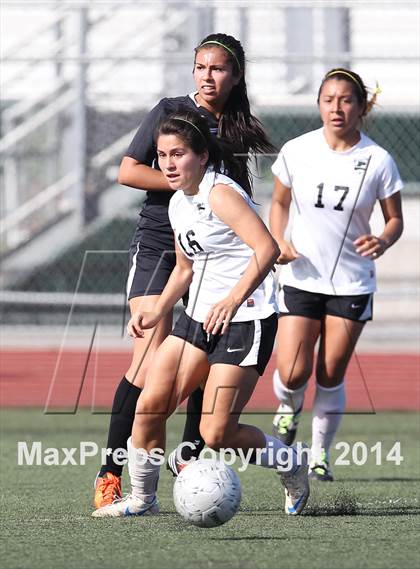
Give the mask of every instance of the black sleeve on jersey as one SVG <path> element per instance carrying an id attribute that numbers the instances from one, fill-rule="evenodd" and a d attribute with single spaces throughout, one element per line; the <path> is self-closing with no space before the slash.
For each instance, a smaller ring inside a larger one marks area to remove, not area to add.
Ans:
<path id="1" fill-rule="evenodd" d="M 173 98 L 164 98 L 146 115 L 135 135 L 125 155 L 134 159 L 138 162 L 146 165 L 151 166 L 156 158 L 156 146 L 154 140 L 155 131 L 160 122 L 169 114 L 181 108 L 187 107 L 193 104 L 188 96 L 182 96 Z"/>
<path id="2" fill-rule="evenodd" d="M 142 122 L 135 135 L 125 155 L 134 159 L 138 162 L 146 165 L 151 166 L 156 156 L 156 147 L 154 141 L 154 134 L 157 126 L 164 116 L 168 113 L 167 106 L 167 99 L 162 99 L 146 116 Z"/>

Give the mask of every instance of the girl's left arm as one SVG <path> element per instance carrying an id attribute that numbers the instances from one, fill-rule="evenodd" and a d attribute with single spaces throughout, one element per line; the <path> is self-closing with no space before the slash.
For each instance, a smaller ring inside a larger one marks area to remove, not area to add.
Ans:
<path id="1" fill-rule="evenodd" d="M 207 333 L 215 334 L 221 331 L 222 335 L 226 330 L 230 321 L 239 307 L 259 285 L 269 273 L 279 255 L 279 247 L 260 218 L 237 191 L 226 185 L 218 184 L 211 191 L 209 201 L 212 211 L 235 232 L 238 237 L 252 249 L 254 253 L 245 271 L 240 279 L 230 292 L 227 297 L 213 306 L 204 323 L 204 328 Z"/>
<path id="2" fill-rule="evenodd" d="M 401 195 L 399 191 L 391 196 L 380 201 L 380 203 L 385 223 L 384 229 L 381 235 L 377 237 L 373 235 L 363 235 L 354 241 L 357 253 L 364 257 L 370 256 L 375 259 L 384 254 L 384 252 L 396 242 L 402 234 L 403 228 L 403 218 L 401 202 Z"/>

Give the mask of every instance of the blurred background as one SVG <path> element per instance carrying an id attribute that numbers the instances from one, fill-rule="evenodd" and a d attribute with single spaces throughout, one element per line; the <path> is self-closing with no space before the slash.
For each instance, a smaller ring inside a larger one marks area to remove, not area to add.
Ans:
<path id="1" fill-rule="evenodd" d="M 259 117 L 279 148 L 287 140 L 320 126 L 315 99 L 322 75 L 331 67 L 347 66 L 359 73 L 372 91 L 378 82 L 382 90 L 376 107 L 364 124 L 364 131 L 393 155 L 406 186 L 404 192 L 405 233 L 400 241 L 378 262 L 379 290 L 375 302 L 375 320 L 367 326 L 359 346 L 367 351 L 416 351 L 419 346 L 420 106 L 420 9 L 418 1 L 251 1 L 39 0 L 1 0 L 1 122 L 0 139 L 1 237 L 0 256 L 2 265 L 1 302 L 4 346 L 55 345 L 62 341 L 65 327 L 67 345 L 85 344 L 99 324 L 103 345 L 128 348 L 123 335 L 126 312 L 124 287 L 127 270 L 127 252 L 144 192 L 117 185 L 118 164 L 143 117 L 161 97 L 182 95 L 194 90 L 192 78 L 193 50 L 203 36 L 216 31 L 231 34 L 241 40 L 247 56 L 247 81 L 253 112 Z M 261 157 L 254 192 L 265 216 L 273 182 L 269 168 L 275 157 Z M 381 231 L 381 213 L 375 210 L 372 231 Z"/>

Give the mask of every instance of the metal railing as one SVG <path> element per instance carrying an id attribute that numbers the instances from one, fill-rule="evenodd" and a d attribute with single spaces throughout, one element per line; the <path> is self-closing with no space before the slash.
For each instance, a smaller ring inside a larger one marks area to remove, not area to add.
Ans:
<path id="1" fill-rule="evenodd" d="M 213 31 L 223 31 L 240 37 L 247 53 L 247 81 L 254 112 L 265 120 L 271 135 L 277 144 L 313 127 L 317 120 L 315 104 L 317 86 L 324 71 L 339 62 L 351 65 L 374 86 L 373 79 L 379 79 L 384 92 L 379 109 L 373 119 L 375 138 L 393 153 L 407 181 L 415 188 L 420 182 L 417 157 L 420 146 L 415 124 L 418 119 L 416 79 L 418 75 L 419 7 L 417 2 L 359 1 L 272 0 L 210 1 L 64 0 L 60 1 L 2 0 L 3 19 L 13 10 L 24 9 L 30 25 L 30 13 L 37 14 L 36 23 L 24 39 L 10 26 L 5 26 L 8 35 L 4 39 L 0 153 L 3 158 L 0 180 L 3 203 L 1 255 L 7 257 L 6 270 L 22 265 L 19 255 L 55 224 L 66 223 L 66 232 L 59 236 L 63 247 L 82 234 L 86 226 L 101 215 L 101 195 L 113 187 L 115 181 L 107 175 L 114 172 L 142 116 L 159 97 L 183 94 L 193 89 L 191 74 L 194 47 L 202 36 Z M 377 28 L 376 36 L 359 34 L 366 27 Z M 394 42 L 391 50 L 388 39 L 392 31 Z M 124 208 L 116 200 L 115 213 Z M 39 46 L 35 40 L 42 36 L 45 40 Z M 69 215 L 73 220 L 72 231 L 68 223 Z"/>

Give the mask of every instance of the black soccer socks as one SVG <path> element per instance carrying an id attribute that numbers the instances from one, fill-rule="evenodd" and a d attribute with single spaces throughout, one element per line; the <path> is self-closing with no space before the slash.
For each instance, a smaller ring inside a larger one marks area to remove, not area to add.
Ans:
<path id="1" fill-rule="evenodd" d="M 112 450 L 107 452 L 106 464 L 100 468 L 99 476 L 103 476 L 106 472 L 110 472 L 117 476 L 122 476 L 123 465 L 117 464 L 112 453 L 117 449 L 122 449 L 127 450 L 127 439 L 130 437 L 135 416 L 135 412 L 138 398 L 142 390 L 123 377 L 116 391 L 114 398 L 109 428 L 107 448 Z"/>

